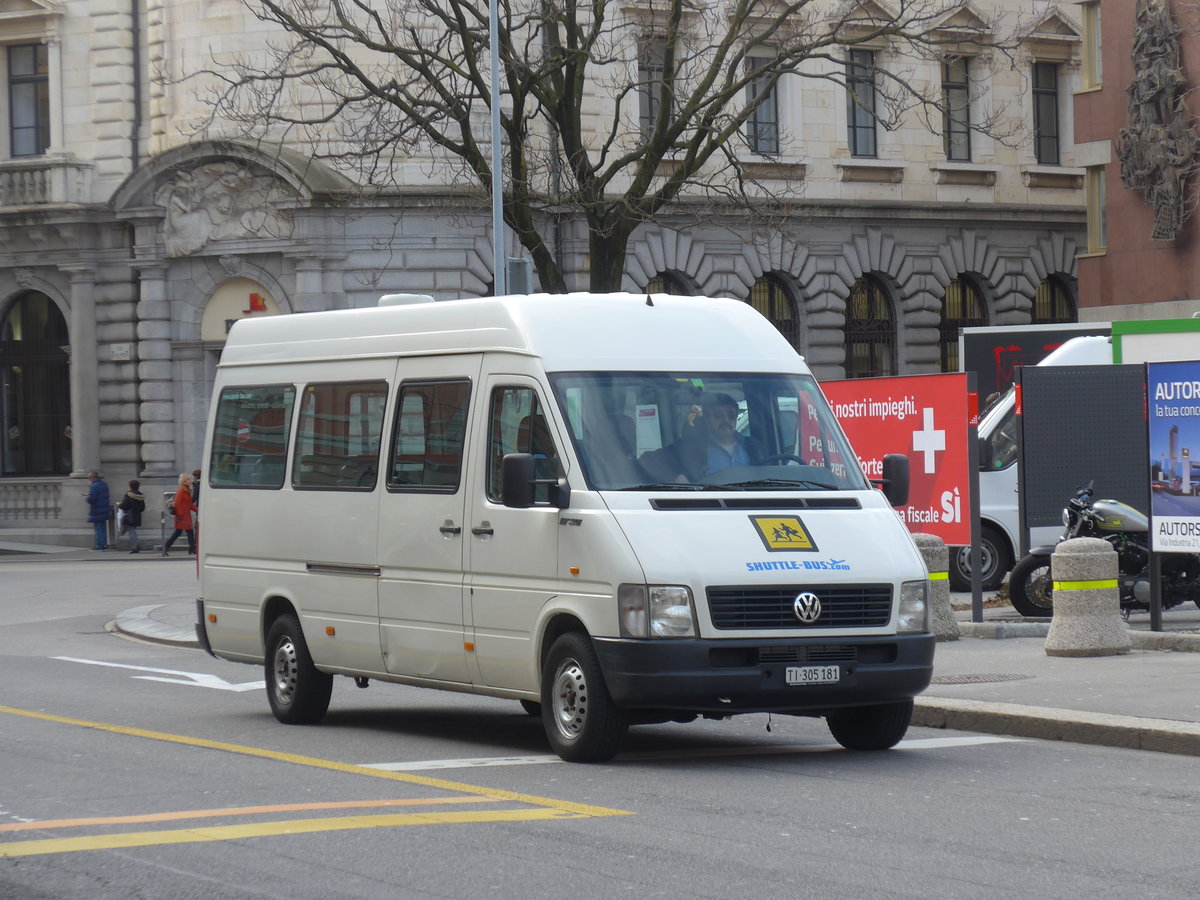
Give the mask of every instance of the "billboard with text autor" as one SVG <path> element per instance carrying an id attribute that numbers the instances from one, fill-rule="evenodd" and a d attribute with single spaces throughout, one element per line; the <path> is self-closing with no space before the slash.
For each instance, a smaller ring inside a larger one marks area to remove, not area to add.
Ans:
<path id="1" fill-rule="evenodd" d="M 1200 361 L 1147 363 L 1147 417 L 1149 430 L 1152 549 L 1156 552 L 1200 552 Z"/>

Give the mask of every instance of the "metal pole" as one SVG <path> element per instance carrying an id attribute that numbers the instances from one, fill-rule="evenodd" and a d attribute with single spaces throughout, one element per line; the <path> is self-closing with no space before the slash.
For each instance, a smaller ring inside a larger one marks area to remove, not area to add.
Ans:
<path id="1" fill-rule="evenodd" d="M 980 405 L 977 387 L 977 373 L 967 372 L 968 408 L 968 440 L 969 510 L 971 545 L 970 554 L 972 609 L 972 623 L 983 623 L 983 608 L 981 570 L 982 559 L 981 548 L 981 517 L 979 487 L 979 443 L 978 430 Z"/>
<path id="2" fill-rule="evenodd" d="M 494 268 L 494 295 L 501 296 L 507 294 L 506 275 L 506 257 L 504 245 L 503 201 L 502 188 L 502 152 L 501 135 L 499 50 L 498 45 L 499 27 L 498 0 L 489 0 L 489 35 L 491 76 L 491 124 L 492 148 L 491 152 L 492 178 L 492 217 Z"/>

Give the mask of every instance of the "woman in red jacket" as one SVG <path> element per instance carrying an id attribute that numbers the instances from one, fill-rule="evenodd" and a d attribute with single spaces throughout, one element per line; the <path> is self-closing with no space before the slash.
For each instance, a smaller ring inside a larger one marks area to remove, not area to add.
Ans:
<path id="1" fill-rule="evenodd" d="M 192 514 L 196 508 L 191 493 L 192 476 L 185 473 L 179 476 L 177 489 L 173 498 L 174 512 L 174 532 L 167 540 L 163 546 L 162 555 L 167 556 L 169 550 L 177 538 L 182 534 L 186 534 L 189 554 L 193 556 L 196 552 L 196 544 Z"/>

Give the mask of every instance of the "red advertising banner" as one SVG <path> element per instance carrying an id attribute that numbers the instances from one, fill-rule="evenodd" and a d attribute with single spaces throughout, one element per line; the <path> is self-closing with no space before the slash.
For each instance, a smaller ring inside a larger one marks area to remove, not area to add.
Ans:
<path id="1" fill-rule="evenodd" d="M 912 532 L 939 536 L 947 545 L 970 546 L 968 424 L 972 412 L 969 407 L 966 373 L 859 379 L 822 383 L 823 391 L 857 454 L 867 478 L 880 478 L 883 458 L 887 453 L 905 453 L 910 461 L 910 503 L 896 510 Z"/>

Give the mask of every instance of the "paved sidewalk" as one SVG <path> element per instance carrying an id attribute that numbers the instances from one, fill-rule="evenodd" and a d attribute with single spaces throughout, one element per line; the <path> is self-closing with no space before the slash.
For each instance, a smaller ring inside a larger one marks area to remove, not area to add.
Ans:
<path id="1" fill-rule="evenodd" d="M 1148 614 L 1133 615 L 1129 623 L 1134 649 L 1125 655 L 1087 658 L 1047 657 L 1043 640 L 1050 624 L 1021 618 L 1011 607 L 984 609 L 984 623 L 972 623 L 969 609 L 957 611 L 962 638 L 937 644 L 933 685 L 917 700 L 913 725 L 1200 755 L 1200 611 L 1190 604 L 1163 613 L 1164 633 L 1150 633 Z M 177 599 L 168 603 L 135 605 L 115 611 L 110 629 L 130 637 L 180 647 L 196 648 L 194 601 Z M 118 551 L 96 552 L 55 548 L 40 553 L 0 542 L 0 564 L 35 559 L 83 565 L 103 565 L 117 561 L 174 566 L 195 563 L 184 548 L 166 560 L 156 552 L 133 555 Z"/>

